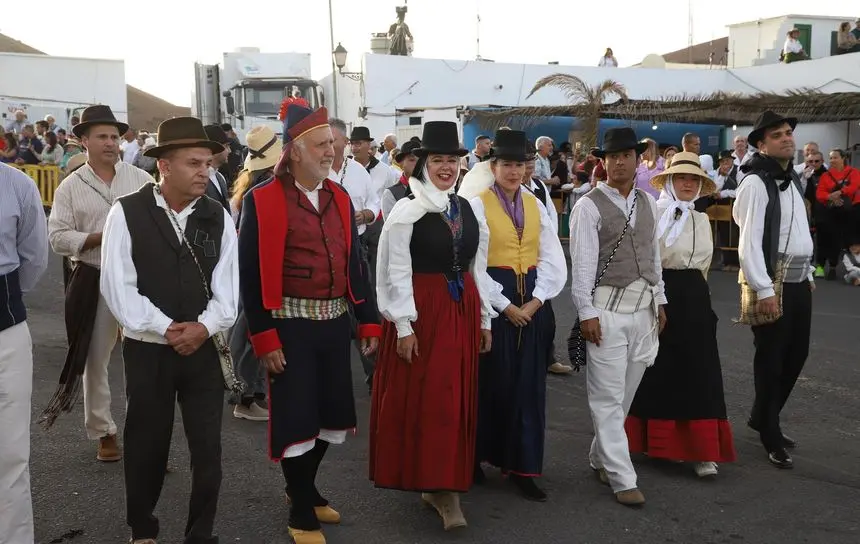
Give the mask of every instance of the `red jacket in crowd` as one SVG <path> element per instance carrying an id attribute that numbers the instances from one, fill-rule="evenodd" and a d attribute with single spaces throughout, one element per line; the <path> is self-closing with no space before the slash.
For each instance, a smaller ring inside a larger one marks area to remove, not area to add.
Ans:
<path id="1" fill-rule="evenodd" d="M 820 178 L 816 193 L 816 197 L 819 202 L 823 204 L 827 204 L 829 195 L 840 185 L 844 182 L 848 183 L 842 187 L 842 195 L 850 198 L 853 203 L 860 203 L 860 171 L 850 166 L 846 166 L 843 170 L 839 171 L 832 168 L 823 174 Z"/>

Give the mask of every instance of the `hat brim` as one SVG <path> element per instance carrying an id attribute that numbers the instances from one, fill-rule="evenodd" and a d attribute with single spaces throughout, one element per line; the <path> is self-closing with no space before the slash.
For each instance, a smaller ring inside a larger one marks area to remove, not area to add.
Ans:
<path id="1" fill-rule="evenodd" d="M 93 120 L 91 121 L 83 122 L 79 123 L 72 127 L 72 132 L 76 137 L 81 138 L 86 130 L 95 125 L 104 125 L 115 126 L 118 130 L 121 136 L 130 129 L 128 124 L 112 120 Z"/>
<path id="2" fill-rule="evenodd" d="M 534 155 L 531 156 L 523 151 L 512 151 L 491 149 L 489 153 L 488 158 L 499 160 L 513 161 L 518 162 L 526 162 L 534 159 Z"/>
<path id="3" fill-rule="evenodd" d="M 788 123 L 793 131 L 798 123 L 798 119 L 793 117 L 786 117 L 753 131 L 748 134 L 747 140 L 750 145 L 757 148 L 759 142 L 763 139 L 765 131 L 770 128 L 786 123 Z"/>
<path id="4" fill-rule="evenodd" d="M 466 155 L 470 152 L 467 150 L 462 148 L 458 149 L 442 149 L 422 148 L 418 148 L 414 150 L 411 153 L 420 158 L 425 157 L 432 154 L 445 155 L 452 155 L 461 157 Z"/>
<path id="5" fill-rule="evenodd" d="M 637 154 L 641 154 L 648 148 L 648 144 L 643 142 L 639 142 L 634 146 L 608 150 L 598 149 L 594 148 L 591 153 L 594 156 L 601 159 L 605 158 L 606 154 L 628 150 L 635 150 Z"/>
<path id="6" fill-rule="evenodd" d="M 148 150 L 143 153 L 145 157 L 159 158 L 166 153 L 173 150 L 185 148 L 205 148 L 211 150 L 213 154 L 220 153 L 226 149 L 224 145 L 211 140 L 198 140 L 198 141 L 178 143 L 170 143 L 163 145 L 154 147 Z"/>
<path id="7" fill-rule="evenodd" d="M 275 166 L 283 152 L 283 146 L 280 140 L 276 140 L 269 149 L 267 149 L 263 158 L 253 158 L 249 153 L 243 164 L 243 169 L 250 171 L 264 170 Z"/>
<path id="8" fill-rule="evenodd" d="M 401 152 L 396 154 L 394 158 L 395 162 L 400 162 L 406 158 L 410 155 L 418 157 L 414 154 L 414 151 L 410 151 L 408 152 Z"/>
<path id="9" fill-rule="evenodd" d="M 684 165 L 673 166 L 666 170 L 652 177 L 650 183 L 656 190 L 663 190 L 666 182 L 672 174 L 690 174 L 698 176 L 702 181 L 702 188 L 699 196 L 705 196 L 710 195 L 716 192 L 717 188 L 716 184 L 703 170 L 692 165 L 682 164 Z"/>

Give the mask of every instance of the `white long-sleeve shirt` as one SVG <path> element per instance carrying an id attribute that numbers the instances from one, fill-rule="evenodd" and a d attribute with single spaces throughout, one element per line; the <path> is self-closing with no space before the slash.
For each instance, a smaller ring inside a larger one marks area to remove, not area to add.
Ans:
<path id="1" fill-rule="evenodd" d="M 599 317 L 599 311 L 593 305 L 592 292 L 598 271 L 599 255 L 600 246 L 598 232 L 601 227 L 601 217 L 596 205 L 590 198 L 580 198 L 574 206 L 571 215 L 570 249 L 571 261 L 571 290 L 573 302 L 581 321 Z M 660 250 L 657 235 L 659 216 L 654 198 L 643 191 L 638 200 L 630 221 L 630 229 L 635 228 L 640 206 L 647 205 L 651 210 L 654 221 L 654 245 L 653 258 L 656 275 L 660 278 L 656 286 L 654 297 L 659 306 L 667 303 L 664 288 Z M 604 182 L 599 182 L 594 190 L 602 190 L 609 198 L 627 216 L 633 203 L 635 192 L 631 190 L 627 198 Z"/>
<path id="2" fill-rule="evenodd" d="M 543 303 L 556 297 L 563 290 L 567 276 L 567 268 L 562 246 L 558 237 L 558 228 L 552 224 L 543 204 L 533 194 L 526 192 L 522 192 L 522 199 L 532 198 L 536 200 L 540 211 L 540 227 L 536 285 L 531 295 Z M 501 286 L 487 276 L 486 283 L 492 282 L 488 295 L 493 308 L 501 314 L 512 302 L 502 294 Z M 479 222 L 486 222 L 486 213 L 480 196 L 472 198 L 469 202 Z M 487 262 L 488 245 L 483 248 L 479 247 L 479 253 L 483 251 L 482 260 Z"/>
<path id="3" fill-rule="evenodd" d="M 721 199 L 730 198 L 736 198 L 736 189 L 723 189 L 728 178 L 728 176 L 722 176 L 717 170 L 713 177 L 716 187 Z"/>
<path id="4" fill-rule="evenodd" d="M 377 202 L 377 217 L 382 205 L 382 200 L 386 189 L 398 183 L 402 174 L 390 166 L 380 161 L 369 171 L 372 183 L 373 191 L 372 196 Z"/>
<path id="5" fill-rule="evenodd" d="M 549 216 L 551 224 L 556 226 L 556 230 L 558 227 L 558 213 L 550 195 L 550 190 L 544 183 L 538 180 L 531 179 L 529 185 L 529 189 L 531 189 L 533 193 L 538 188 L 538 184 L 542 185 L 545 191 L 546 197 L 546 201 L 541 203 L 543 203 L 546 211 Z"/>
<path id="6" fill-rule="evenodd" d="M 138 190 L 148 182 L 154 183 L 153 178 L 146 172 L 125 162 L 118 162 L 115 166 L 115 176 L 109 184 L 100 179 L 88 163 L 64 179 L 55 191 L 52 209 L 48 219 L 49 240 L 53 251 L 74 261 L 80 261 L 97 268 L 101 266 L 102 245 L 83 250 L 83 246 L 89 234 L 102 232 L 108 213 L 116 199 Z"/>
<path id="7" fill-rule="evenodd" d="M 374 219 L 378 216 L 381 208 L 381 195 L 376 196 L 371 176 L 363 166 L 353 159 L 346 157 L 340 171 L 335 171 L 333 166 L 330 170 L 329 179 L 339 184 L 345 188 L 351 199 L 355 213 L 366 209 L 372 212 Z M 367 225 L 363 224 L 357 227 L 359 235 L 364 234 Z"/>
<path id="8" fill-rule="evenodd" d="M 132 240 L 121 204 L 113 205 L 106 218 L 103 235 L 100 289 L 107 305 L 128 336 L 154 343 L 166 343 L 165 334 L 173 320 L 138 291 L 137 282 L 138 275 L 132 259 Z M 205 310 L 198 316 L 197 321 L 205 326 L 210 336 L 229 329 L 236 320 L 238 312 L 238 290 L 239 284 L 237 242 L 237 233 L 228 212 L 224 210 L 224 229 L 222 234 L 219 260 L 214 269 L 210 283 L 212 295 Z M 180 228 L 184 230 L 189 216 L 193 213 L 198 198 L 180 212 L 174 212 Z M 162 196 L 155 194 L 156 203 L 167 214 L 167 205 Z M 177 239 L 182 239 L 177 229 Z"/>
<path id="9" fill-rule="evenodd" d="M 769 200 L 765 184 L 758 175 L 751 173 L 746 176 L 736 192 L 736 198 L 733 208 L 733 217 L 740 230 L 738 251 L 740 263 L 745 280 L 756 293 L 760 299 L 775 296 L 773 282 L 767 272 L 762 246 L 766 208 Z M 804 201 L 794 184 L 790 183 L 788 189 L 779 192 L 781 217 L 780 218 L 779 247 L 772 250 L 797 257 L 813 255 L 813 243 L 810 233 Z M 814 268 L 809 264 L 808 280 L 812 281 Z M 792 201 L 793 199 L 794 220 L 792 221 Z"/>

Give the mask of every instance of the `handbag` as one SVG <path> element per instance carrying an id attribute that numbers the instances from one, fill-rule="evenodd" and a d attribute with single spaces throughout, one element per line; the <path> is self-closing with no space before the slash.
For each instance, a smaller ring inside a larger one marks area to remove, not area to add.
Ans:
<path id="1" fill-rule="evenodd" d="M 581 367 L 587 364 L 587 356 L 585 346 L 585 340 L 582 334 L 580 321 L 578 315 L 569 334 L 567 342 L 569 359 L 573 366 L 575 371 L 580 371 Z M 625 236 L 629 228 L 632 216 L 634 212 L 638 198 L 639 190 L 635 188 L 634 198 L 623 229 L 606 262 L 595 280 L 591 293 L 591 298 L 593 299 L 595 292 L 606 272 Z"/>
<path id="2" fill-rule="evenodd" d="M 240 397 L 243 394 L 245 387 L 244 383 L 237 378 L 234 368 L 234 364 L 227 337 L 225 333 L 222 331 L 216 333 L 211 337 L 215 346 L 225 385 L 225 389 L 229 390 Z M 188 240 L 184 231 L 179 224 L 174 212 L 168 207 L 166 207 L 167 212 L 180 235 L 183 243 L 190 253 L 198 270 L 202 284 L 208 299 L 212 299 L 213 295 L 203 269 L 191 244 Z M 156 185 L 156 190 L 160 193 L 160 188 Z"/>
<path id="3" fill-rule="evenodd" d="M 789 260 L 786 256 L 791 234 L 790 228 L 782 258 L 778 259 L 774 271 L 773 284 L 774 292 L 778 302 L 778 308 L 776 314 L 760 314 L 757 309 L 758 295 L 747 282 L 741 269 L 740 275 L 741 296 L 740 305 L 740 316 L 736 323 L 754 326 L 773 324 L 783 316 L 783 299 L 782 295 L 784 279 Z M 794 194 L 792 190 L 792 210 L 790 224 L 794 222 Z"/>

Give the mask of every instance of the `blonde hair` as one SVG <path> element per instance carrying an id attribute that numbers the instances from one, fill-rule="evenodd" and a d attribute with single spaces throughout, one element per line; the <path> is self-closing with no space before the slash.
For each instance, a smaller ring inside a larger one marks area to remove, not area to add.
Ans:
<path id="1" fill-rule="evenodd" d="M 231 205 L 237 210 L 241 210 L 243 198 L 250 186 L 251 178 L 251 172 L 244 168 L 237 177 L 233 185 L 233 193 L 231 197 Z"/>

